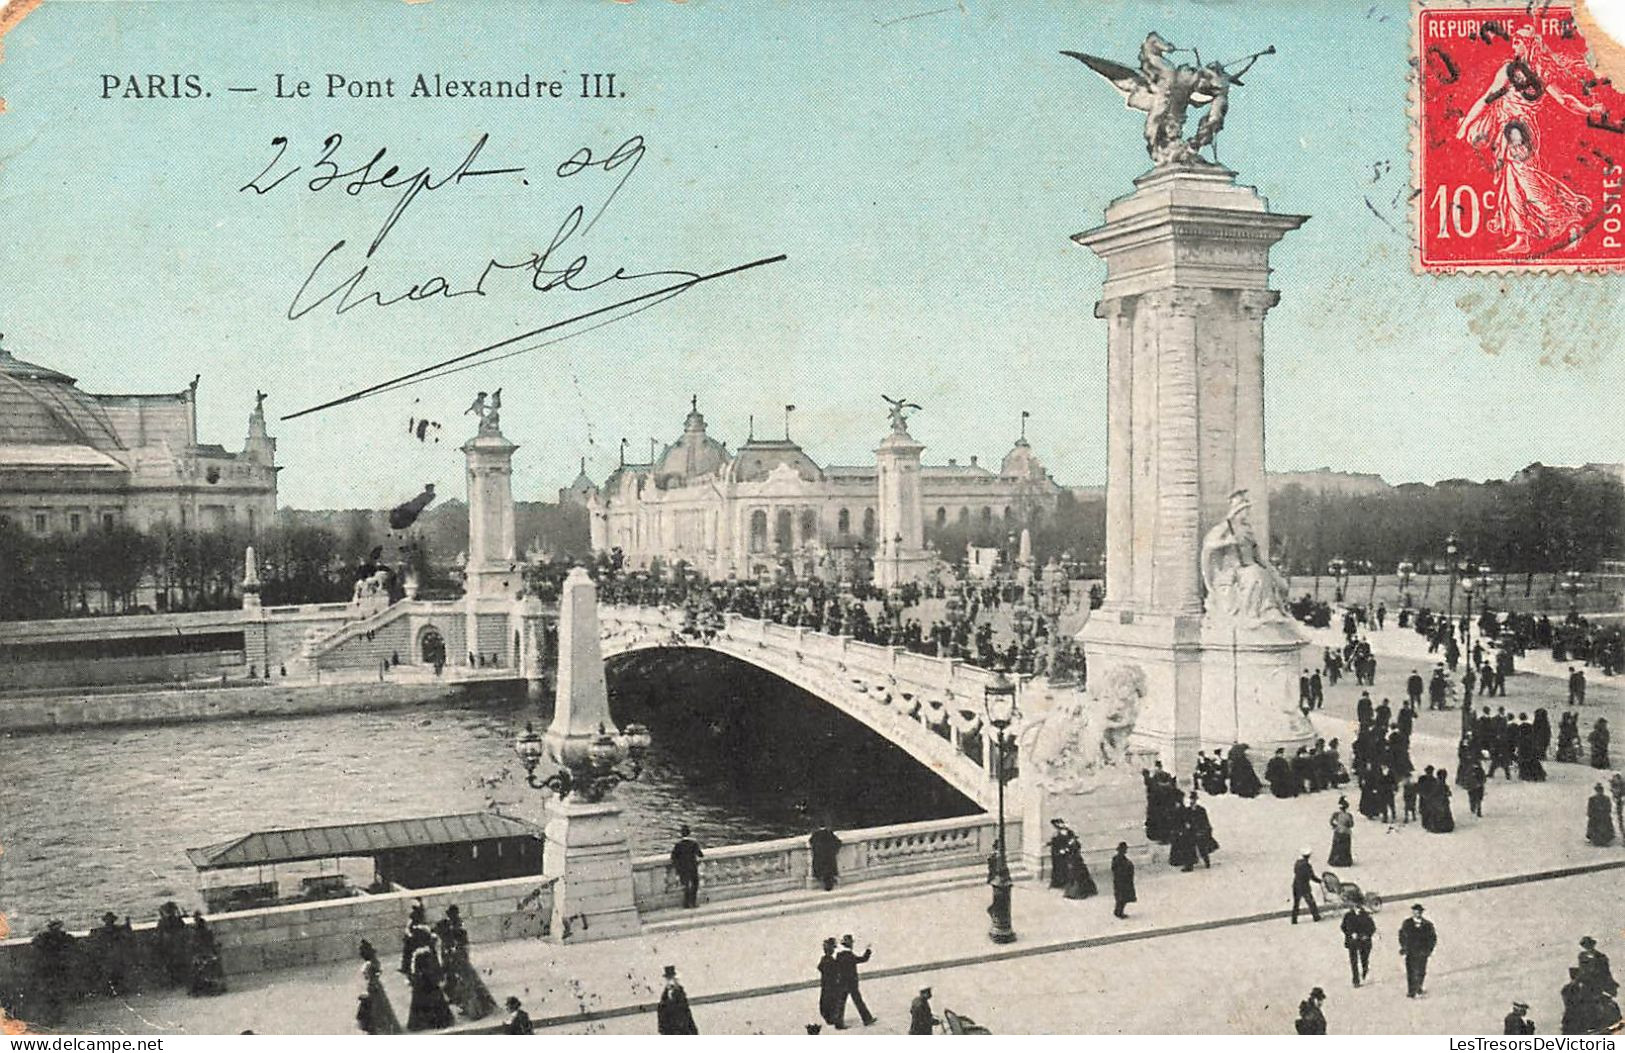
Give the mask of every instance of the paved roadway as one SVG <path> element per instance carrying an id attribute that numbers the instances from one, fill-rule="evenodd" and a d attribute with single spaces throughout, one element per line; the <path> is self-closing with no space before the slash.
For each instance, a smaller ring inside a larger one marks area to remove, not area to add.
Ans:
<path id="1" fill-rule="evenodd" d="M 1360 820 L 1353 835 L 1356 866 L 1342 875 L 1386 896 L 1370 987 L 1352 991 L 1335 920 L 1291 926 L 1280 915 L 1290 904 L 1290 865 L 1300 845 L 1324 861 L 1334 793 L 1287 800 L 1215 798 L 1206 801 L 1222 847 L 1212 869 L 1183 875 L 1157 859 L 1140 867 L 1139 900 L 1127 922 L 1111 918 L 1109 897 L 1073 902 L 1031 883 L 1015 890 L 1019 944 L 999 949 L 986 942 L 985 889 L 969 888 L 856 904 L 835 899 L 808 911 L 732 924 L 648 931 L 636 939 L 563 947 L 523 941 L 474 949 L 495 996 L 521 995 L 532 1015 L 561 1031 L 650 1033 L 662 964 L 679 966 L 704 1031 L 795 1033 L 815 1017 L 819 939 L 849 931 L 876 948 L 867 994 L 884 1033 L 905 1029 L 907 1002 L 921 982 L 934 986 L 938 1002 L 1003 1032 L 1289 1032 L 1298 1002 L 1314 984 L 1327 988 L 1332 1031 L 1382 1033 L 1495 1031 L 1512 998 L 1528 1001 L 1541 1032 L 1555 1033 L 1560 1015 L 1558 993 L 1582 935 L 1594 934 L 1615 960 L 1624 964 L 1625 847 L 1595 848 L 1584 843 L 1584 800 L 1600 773 L 1584 766 L 1551 764 L 1547 784 L 1493 783 L 1482 821 L 1468 815 L 1461 794 L 1454 800 L 1458 830 L 1447 836 Z M 209 1000 L 164 993 L 82 1006 L 68 1025 L 95 1032 L 346 1032 L 352 1027 L 358 971 L 345 963 L 244 978 L 229 994 Z M 1407 1001 L 1394 935 L 1410 896 L 1420 891 L 1441 934 L 1427 999 Z M 1455 767 L 1456 713 L 1422 714 L 1412 749 L 1417 762 Z M 1510 685 L 1509 707 L 1562 709 L 1565 690 L 1561 680 L 1521 675 Z M 1321 733 L 1349 738 L 1357 689 L 1345 679 L 1315 718 Z M 1596 682 L 1582 722 L 1619 713 L 1619 687 Z M 1382 661 L 1375 696 L 1399 697 L 1410 662 Z M 1497 886 L 1521 875 L 1600 865 L 1604 871 Z M 391 976 L 391 998 L 404 1019 L 407 1002 L 404 984 Z M 1487 882 L 1493 886 L 1443 894 L 1439 890 Z M 810 907 L 824 894 L 802 894 Z"/>

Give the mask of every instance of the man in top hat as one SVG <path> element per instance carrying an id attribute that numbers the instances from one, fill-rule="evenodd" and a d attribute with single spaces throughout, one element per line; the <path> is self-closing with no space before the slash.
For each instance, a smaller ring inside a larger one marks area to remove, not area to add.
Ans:
<path id="1" fill-rule="evenodd" d="M 683 889 L 683 907 L 696 908 L 700 876 L 699 860 L 704 854 L 698 842 L 692 837 L 690 827 L 684 823 L 680 828 L 680 835 L 670 854 L 671 865 Z"/>
<path id="2" fill-rule="evenodd" d="M 1359 987 L 1369 973 L 1369 959 L 1375 933 L 1375 920 L 1368 912 L 1362 898 L 1356 900 L 1340 922 L 1350 966 L 1353 986 Z"/>
<path id="3" fill-rule="evenodd" d="M 1428 958 L 1436 947 L 1437 935 L 1433 924 L 1424 917 L 1424 907 L 1420 904 L 1414 904 L 1411 909 L 1411 916 L 1402 923 L 1398 933 L 1399 951 L 1405 962 L 1407 981 L 1407 997 L 1414 998 L 1426 993 L 1424 987 Z"/>
<path id="4" fill-rule="evenodd" d="M 1515 1000 L 1512 1004 L 1512 1010 L 1504 1017 L 1503 1035 L 1531 1035 L 1535 1033 L 1535 1023 L 1527 1017 L 1528 1004 Z"/>
<path id="5" fill-rule="evenodd" d="M 869 961 L 873 951 L 868 947 L 860 957 L 854 951 L 854 937 L 848 933 L 841 938 L 841 948 L 835 958 L 837 974 L 841 989 L 857 1010 L 865 1027 L 873 1024 L 876 1018 L 868 1009 L 862 997 L 859 986 L 858 965 Z M 843 999 L 841 1009 L 844 1016 L 845 999 Z"/>
<path id="6" fill-rule="evenodd" d="M 504 1020 L 502 1033 L 508 1035 L 534 1035 L 534 1026 L 529 1014 L 522 1009 L 520 1000 L 514 996 L 509 996 L 504 1003 L 509 1011 L 509 1016 Z"/>
<path id="7" fill-rule="evenodd" d="M 1317 922 L 1321 919 L 1311 885 L 1321 883 L 1321 879 L 1315 875 L 1313 866 L 1310 861 L 1311 849 L 1304 847 L 1294 865 L 1292 887 L 1293 898 L 1291 918 L 1292 925 L 1298 924 L 1299 902 L 1306 904 L 1313 920 Z"/>
<path id="8" fill-rule="evenodd" d="M 934 1029 L 941 1021 L 932 1014 L 930 1002 L 932 995 L 932 987 L 927 986 L 920 988 L 916 997 L 912 1000 L 910 1008 L 910 1025 L 908 1035 L 930 1035 L 934 1033 Z"/>
<path id="9" fill-rule="evenodd" d="M 1295 1023 L 1296 1032 L 1301 1035 L 1323 1035 L 1327 1033 L 1327 1023 L 1322 1007 L 1326 997 L 1324 990 L 1318 986 L 1313 988 L 1306 999 L 1300 1002 L 1298 1019 Z"/>
<path id="10" fill-rule="evenodd" d="M 667 964 L 662 971 L 665 983 L 657 1008 L 657 1031 L 663 1035 L 695 1035 L 699 1033 L 690 1009 L 686 993 L 677 977 L 675 966 Z"/>
<path id="11" fill-rule="evenodd" d="M 1596 940 L 1588 935 L 1580 940 L 1581 951 L 1578 957 L 1578 966 L 1580 970 L 1580 978 L 1592 989 L 1614 997 L 1618 992 L 1619 986 L 1611 973 L 1609 957 L 1596 949 Z"/>

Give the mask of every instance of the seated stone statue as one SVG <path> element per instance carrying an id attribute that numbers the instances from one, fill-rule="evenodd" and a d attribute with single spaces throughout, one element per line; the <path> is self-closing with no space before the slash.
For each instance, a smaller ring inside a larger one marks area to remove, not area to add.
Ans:
<path id="1" fill-rule="evenodd" d="M 1245 489 L 1232 493 L 1226 517 L 1207 532 L 1201 550 L 1201 570 L 1206 592 L 1205 610 L 1211 619 L 1249 625 L 1267 622 L 1291 622 L 1284 604 L 1285 585 L 1254 535 L 1248 514 L 1251 504 Z"/>

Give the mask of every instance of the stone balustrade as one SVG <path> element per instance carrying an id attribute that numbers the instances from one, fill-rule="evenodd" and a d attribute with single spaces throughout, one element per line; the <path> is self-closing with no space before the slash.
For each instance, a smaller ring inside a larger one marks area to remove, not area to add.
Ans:
<path id="1" fill-rule="evenodd" d="M 997 841 L 997 819 L 984 813 L 973 816 L 837 832 L 842 842 L 838 855 L 839 881 L 844 886 L 894 876 L 985 864 Z M 819 888 L 811 872 L 811 851 L 806 838 L 796 837 L 707 849 L 701 861 L 701 900 L 712 902 Z M 681 905 L 681 887 L 666 856 L 647 856 L 634 859 L 634 898 L 640 913 L 676 908 Z M 1021 823 L 1009 822 L 1006 826 L 1011 860 L 1020 860 Z"/>
<path id="2" fill-rule="evenodd" d="M 534 876 L 435 888 L 416 892 L 410 890 L 217 914 L 208 917 L 227 976 L 350 960 L 358 962 L 359 940 L 368 939 L 377 949 L 386 969 L 392 968 L 413 899 L 421 895 L 431 921 L 441 918 L 447 905 L 457 904 L 475 950 L 482 944 L 547 935 L 551 917 L 553 879 Z M 34 951 L 27 937 L 0 940 L 0 1001 L 24 1014 L 33 991 Z M 127 977 L 136 989 L 162 986 L 165 981 L 153 922 L 134 924 L 127 948 Z M 84 988 L 67 993 L 72 997 L 90 993 L 101 974 L 98 942 L 78 931 L 69 972 Z"/>

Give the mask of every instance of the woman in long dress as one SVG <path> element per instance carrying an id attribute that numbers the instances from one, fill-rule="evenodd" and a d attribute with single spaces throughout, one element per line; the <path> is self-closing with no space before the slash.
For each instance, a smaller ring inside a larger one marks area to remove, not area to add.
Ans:
<path id="1" fill-rule="evenodd" d="M 1596 721 L 1589 737 L 1589 742 L 1591 749 L 1591 767 L 1598 769 L 1606 769 L 1610 767 L 1609 756 L 1610 734 L 1606 719 L 1599 717 Z"/>
<path id="2" fill-rule="evenodd" d="M 1352 832 L 1354 821 L 1346 797 L 1340 797 L 1338 810 L 1329 818 L 1332 831 L 1331 847 L 1327 860 L 1328 866 L 1341 867 L 1353 866 L 1352 849 Z"/>
<path id="3" fill-rule="evenodd" d="M 471 963 L 469 949 L 470 941 L 456 905 L 450 905 L 447 909 L 440 938 L 443 967 L 446 976 L 445 993 L 468 1020 L 478 1020 L 496 1011 L 497 1003 Z"/>
<path id="4" fill-rule="evenodd" d="M 1252 798 L 1257 796 L 1261 788 L 1261 783 L 1246 753 L 1247 744 L 1239 744 L 1232 747 L 1228 756 L 1229 782 L 1231 792 L 1242 798 Z"/>
<path id="5" fill-rule="evenodd" d="M 1449 833 L 1454 831 L 1455 825 L 1449 799 L 1451 794 L 1447 772 L 1441 768 L 1434 783 L 1433 825 L 1427 829 L 1435 833 Z"/>
<path id="6" fill-rule="evenodd" d="M 1084 858 L 1080 839 L 1073 833 L 1070 837 L 1066 852 L 1066 866 L 1068 878 L 1064 894 L 1066 899 L 1084 899 L 1096 895 L 1098 890 Z"/>
<path id="7" fill-rule="evenodd" d="M 227 989 L 224 969 L 212 931 L 201 912 L 195 912 L 193 917 L 192 946 L 189 980 L 189 990 L 192 995 L 212 995 L 225 993 Z"/>
<path id="8" fill-rule="evenodd" d="M 1176 803 L 1170 813 L 1170 846 L 1168 860 L 1170 866 L 1178 867 L 1187 872 L 1191 871 L 1198 858 L 1196 836 L 1190 821 L 1188 809 L 1181 803 Z"/>
<path id="9" fill-rule="evenodd" d="M 1594 795 L 1587 801 L 1587 841 L 1595 846 L 1606 846 L 1612 844 L 1615 838 L 1615 830 L 1611 813 L 1611 802 L 1600 782 L 1595 787 Z"/>
<path id="10" fill-rule="evenodd" d="M 1563 763 L 1574 763 L 1578 761 L 1580 740 L 1577 713 L 1565 712 L 1560 719 L 1558 738 L 1555 754 L 1555 761 Z"/>
<path id="11" fill-rule="evenodd" d="M 362 940 L 359 945 L 359 953 L 364 963 L 362 969 L 363 991 L 358 1000 L 357 1023 L 363 1032 L 369 1034 L 401 1034 L 401 1026 L 381 980 L 381 967 L 376 950 L 368 940 Z"/>
<path id="12" fill-rule="evenodd" d="M 433 946 L 419 946 L 412 953 L 410 965 L 410 977 L 412 992 L 407 1028 L 412 1031 L 435 1030 L 450 1027 L 455 1021 L 442 988 L 443 972 Z"/>

